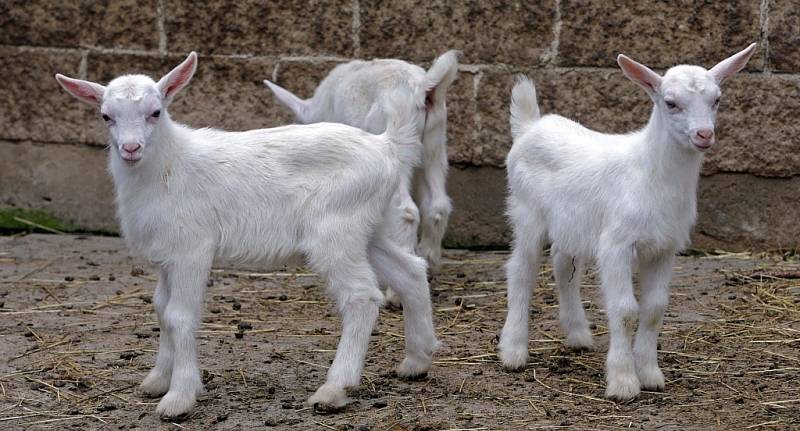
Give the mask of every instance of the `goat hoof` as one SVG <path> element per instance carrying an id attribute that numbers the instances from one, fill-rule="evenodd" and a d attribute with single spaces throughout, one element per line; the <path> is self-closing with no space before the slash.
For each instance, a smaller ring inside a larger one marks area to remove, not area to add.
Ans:
<path id="1" fill-rule="evenodd" d="M 163 374 L 154 369 L 145 377 L 145 378 L 139 387 L 140 390 L 145 396 L 154 398 L 162 396 L 168 392 L 170 385 L 170 377 Z"/>
<path id="2" fill-rule="evenodd" d="M 385 295 L 385 307 L 390 310 L 396 310 L 401 311 L 403 308 L 402 303 L 398 295 L 391 289 L 387 288 Z"/>
<path id="3" fill-rule="evenodd" d="M 156 412 L 162 419 L 171 420 L 182 416 L 190 412 L 196 401 L 194 392 L 188 393 L 182 393 L 175 391 L 170 391 L 163 397 L 156 408 Z"/>
<path id="4" fill-rule="evenodd" d="M 396 371 L 397 375 L 402 379 L 412 381 L 421 380 L 426 378 L 432 362 L 431 358 L 423 359 L 417 359 L 407 356 L 399 366 Z"/>
<path id="5" fill-rule="evenodd" d="M 345 390 L 342 388 L 325 385 L 323 385 L 308 399 L 307 404 L 313 408 L 315 412 L 323 414 L 331 414 L 343 410 L 347 404 L 348 401 Z"/>
<path id="6" fill-rule="evenodd" d="M 605 394 L 606 398 L 618 401 L 626 401 L 634 398 L 640 394 L 640 383 L 635 374 L 620 374 L 608 378 L 606 390 Z"/>
<path id="7" fill-rule="evenodd" d="M 526 368 L 528 359 L 528 354 L 527 347 L 523 348 L 519 348 L 504 346 L 501 338 L 501 343 L 498 354 L 502 362 L 503 366 L 507 371 L 516 372 L 520 372 Z"/>
<path id="8" fill-rule="evenodd" d="M 637 370 L 637 375 L 642 389 L 654 391 L 662 391 L 665 386 L 665 378 L 658 366 L 652 366 L 650 367 L 644 367 L 641 369 Z"/>
<path id="9" fill-rule="evenodd" d="M 315 414 L 325 415 L 334 414 L 342 412 L 345 408 L 345 406 L 335 406 L 327 404 L 321 403 L 314 403 L 312 407 Z"/>
<path id="10" fill-rule="evenodd" d="M 593 337 L 591 332 L 587 329 L 584 331 L 577 331 L 574 333 L 568 335 L 565 344 L 569 349 L 579 351 L 592 351 L 594 348 Z"/>

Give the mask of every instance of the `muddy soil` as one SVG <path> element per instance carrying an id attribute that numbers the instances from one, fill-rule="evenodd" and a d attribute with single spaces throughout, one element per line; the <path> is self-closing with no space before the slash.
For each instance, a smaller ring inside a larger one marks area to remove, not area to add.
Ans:
<path id="1" fill-rule="evenodd" d="M 193 412 L 179 423 L 161 421 L 154 412 L 157 399 L 146 398 L 135 388 L 154 362 L 159 334 L 151 302 L 156 272 L 144 263 L 129 257 L 120 238 L 43 235 L 0 237 L 0 429 L 209 429 L 232 430 L 267 429 L 373 430 L 534 429 L 797 429 L 800 425 L 800 262 L 791 257 L 739 254 L 679 258 L 658 356 L 667 380 L 665 392 L 645 392 L 632 402 L 616 403 L 604 399 L 603 365 L 607 342 L 604 314 L 591 270 L 584 278 L 585 305 L 595 325 L 597 351 L 575 352 L 563 348 L 550 266 L 544 266 L 531 308 L 530 361 L 526 370 L 513 374 L 502 369 L 496 357 L 496 342 L 505 314 L 504 252 L 447 251 L 443 267 L 432 283 L 436 328 L 443 346 L 428 377 L 420 381 L 401 381 L 392 372 L 403 356 L 402 314 L 384 308 L 372 337 L 362 384 L 349 393 L 352 403 L 341 413 L 321 416 L 303 403 L 323 381 L 339 337 L 339 320 L 317 277 L 304 270 L 263 271 L 216 268 L 210 278 L 203 324 L 197 335 L 206 391 Z"/>

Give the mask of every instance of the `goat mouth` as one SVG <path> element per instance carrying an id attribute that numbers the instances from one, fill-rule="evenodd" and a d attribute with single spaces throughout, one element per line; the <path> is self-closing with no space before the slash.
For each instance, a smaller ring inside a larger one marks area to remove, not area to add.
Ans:
<path id="1" fill-rule="evenodd" d="M 121 157 L 126 164 L 129 165 L 134 165 L 138 163 L 141 159 L 141 154 L 126 153 L 122 153 Z"/>
<path id="2" fill-rule="evenodd" d="M 700 144 L 702 143 L 693 142 L 692 143 L 699 151 L 704 152 L 708 150 L 713 146 L 713 142 L 706 143 Z"/>

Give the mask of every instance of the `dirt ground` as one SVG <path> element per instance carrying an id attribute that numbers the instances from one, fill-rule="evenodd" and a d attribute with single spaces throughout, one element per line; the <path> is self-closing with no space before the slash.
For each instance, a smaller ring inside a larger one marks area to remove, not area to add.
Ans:
<path id="1" fill-rule="evenodd" d="M 302 403 L 322 382 L 338 341 L 339 321 L 316 276 L 303 271 L 261 272 L 225 269 L 213 270 L 206 298 L 206 312 L 198 337 L 200 361 L 207 390 L 192 413 L 179 423 L 162 422 L 154 412 L 157 400 L 145 398 L 135 389 L 155 359 L 158 331 L 150 302 L 155 280 L 153 269 L 129 257 L 120 238 L 44 235 L 0 237 L 0 429 L 214 429 L 477 430 L 500 429 L 788 429 L 800 427 L 800 261 L 791 256 L 735 254 L 680 258 L 660 344 L 659 360 L 668 382 L 664 393 L 646 392 L 632 402 L 616 403 L 604 399 L 603 363 L 607 342 L 604 317 L 591 271 L 584 279 L 585 305 L 596 326 L 597 352 L 573 352 L 563 348 L 557 322 L 557 303 L 549 267 L 545 267 L 533 300 L 529 367 L 519 374 L 504 371 L 496 358 L 496 342 L 505 314 L 504 252 L 448 251 L 441 273 L 432 282 L 436 328 L 443 346 L 427 379 L 402 382 L 392 371 L 402 358 L 402 328 L 400 312 L 383 309 L 371 341 L 362 385 L 349 393 L 353 401 L 342 413 L 320 416 Z"/>

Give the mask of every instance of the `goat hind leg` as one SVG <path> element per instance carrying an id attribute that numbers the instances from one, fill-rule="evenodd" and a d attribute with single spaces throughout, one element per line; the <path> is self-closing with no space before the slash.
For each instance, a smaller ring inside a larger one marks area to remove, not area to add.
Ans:
<path id="1" fill-rule="evenodd" d="M 424 260 L 411 254 L 388 241 L 384 241 L 383 244 L 370 246 L 370 262 L 381 282 L 393 287 L 404 304 L 403 308 L 405 333 L 406 356 L 397 371 L 398 375 L 405 378 L 416 378 L 426 375 L 432 363 L 432 355 L 439 345 L 435 335 L 432 319 L 432 310 Z"/>
<path id="2" fill-rule="evenodd" d="M 326 271 L 330 292 L 335 295 L 339 312 L 342 317 L 342 333 L 333 362 L 328 371 L 326 381 L 306 402 L 319 411 L 336 411 L 347 405 L 346 388 L 357 386 L 360 382 L 370 335 L 376 323 L 379 309 L 383 296 L 377 286 L 377 281 L 367 261 L 349 265 L 345 263 L 331 265 L 334 269 Z"/>
<path id="3" fill-rule="evenodd" d="M 403 179 L 396 192 L 392 204 L 395 207 L 391 214 L 393 226 L 392 238 L 395 243 L 400 245 L 403 249 L 413 253 L 417 242 L 417 236 L 420 220 L 419 210 L 411 196 L 408 181 Z M 386 286 L 386 301 L 389 306 L 398 309 L 402 307 L 402 302 L 400 297 L 392 290 L 391 286 Z"/>
<path id="4" fill-rule="evenodd" d="M 553 258 L 554 276 L 556 281 L 559 297 L 559 318 L 560 324 L 566 336 L 566 346 L 575 349 L 593 349 L 593 338 L 581 299 L 580 289 L 583 264 L 582 259 L 555 251 Z"/>

